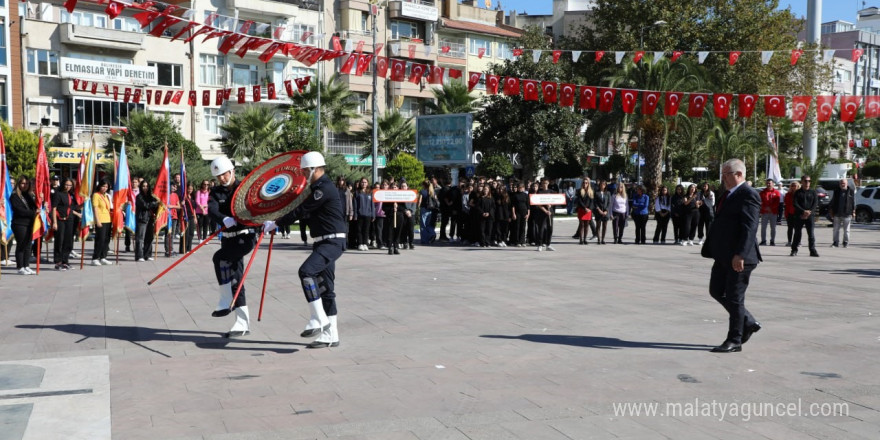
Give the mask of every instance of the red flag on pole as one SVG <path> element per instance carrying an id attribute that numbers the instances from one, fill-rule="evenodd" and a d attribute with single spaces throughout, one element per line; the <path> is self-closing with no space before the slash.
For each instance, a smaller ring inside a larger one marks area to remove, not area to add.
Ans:
<path id="1" fill-rule="evenodd" d="M 792 121 L 799 122 L 804 122 L 812 100 L 812 96 L 792 96 Z"/>

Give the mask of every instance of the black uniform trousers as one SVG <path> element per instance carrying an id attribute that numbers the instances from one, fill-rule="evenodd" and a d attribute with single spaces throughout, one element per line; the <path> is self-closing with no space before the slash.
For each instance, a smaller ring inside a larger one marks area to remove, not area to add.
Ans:
<path id="1" fill-rule="evenodd" d="M 94 242 L 94 247 L 92 260 L 99 260 L 107 258 L 109 249 L 112 223 L 101 223 L 101 227 L 96 227 L 94 230 L 95 235 Z"/>
<path id="2" fill-rule="evenodd" d="M 221 239 L 221 247 L 213 256 L 213 261 L 218 284 L 220 285 L 231 283 L 233 296 L 243 276 L 244 268 L 243 258 L 254 249 L 256 238 L 254 233 L 249 233 Z M 242 286 L 240 295 L 236 301 L 235 307 L 246 306 L 245 292 L 246 288 Z"/>
<path id="3" fill-rule="evenodd" d="M 73 218 L 68 218 L 68 219 L 56 221 L 57 229 L 54 233 L 54 264 L 69 264 L 69 255 L 73 246 L 73 233 L 74 227 Z"/>
<path id="4" fill-rule="evenodd" d="M 748 287 L 751 273 L 756 268 L 757 264 L 745 264 L 743 272 L 737 272 L 732 269 L 730 260 L 724 262 L 716 260 L 713 265 L 711 272 L 709 288 L 711 296 L 725 308 L 729 315 L 729 329 L 726 341 L 738 344 L 742 343 L 743 329 L 753 325 L 757 322 L 744 305 L 745 293 Z"/>
<path id="5" fill-rule="evenodd" d="M 814 230 L 815 216 L 811 216 L 806 219 L 802 219 L 798 217 L 794 216 L 794 232 L 791 247 L 792 250 L 796 251 L 801 243 L 803 229 L 806 228 L 808 239 L 808 247 L 810 251 L 816 251 L 815 244 Z"/>
<path id="6" fill-rule="evenodd" d="M 155 221 L 151 221 L 147 223 L 136 223 L 135 244 L 135 259 L 145 259 L 152 256 L 155 225 Z"/>
<path id="7" fill-rule="evenodd" d="M 311 278 L 317 284 L 325 313 L 329 316 L 337 316 L 337 311 L 335 299 L 335 262 L 345 252 L 346 238 L 335 238 L 326 240 L 315 241 L 312 252 L 301 265 L 298 273 L 301 280 Z M 305 300 L 310 301 L 308 295 Z"/>
<path id="8" fill-rule="evenodd" d="M 658 213 L 655 214 L 656 226 L 653 238 L 653 241 L 656 242 L 659 240 L 665 242 L 669 223 L 670 217 L 668 213 L 664 216 Z"/>
<path id="9" fill-rule="evenodd" d="M 186 222 L 184 230 L 181 231 L 181 236 L 178 251 L 181 255 L 193 249 L 193 239 L 195 234 L 196 226 L 193 224 L 195 219 L 191 218 L 189 222 Z"/>
<path id="10" fill-rule="evenodd" d="M 16 243 L 15 255 L 16 259 L 16 268 L 21 269 L 29 266 L 32 245 L 33 241 L 31 239 L 33 231 L 33 223 L 28 225 L 24 224 L 19 224 L 13 223 L 12 228 Z"/>

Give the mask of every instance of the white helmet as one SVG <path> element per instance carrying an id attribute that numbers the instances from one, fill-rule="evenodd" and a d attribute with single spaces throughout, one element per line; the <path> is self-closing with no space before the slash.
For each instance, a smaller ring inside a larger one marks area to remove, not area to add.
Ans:
<path id="1" fill-rule="evenodd" d="M 311 151 L 302 156 L 300 166 L 302 168 L 313 168 L 322 167 L 326 165 L 323 155 L 320 153 L 315 151 Z"/>
<path id="2" fill-rule="evenodd" d="M 234 169 L 234 166 L 230 159 L 225 156 L 221 156 L 214 159 L 211 164 L 211 171 L 212 175 L 216 177 Z"/>

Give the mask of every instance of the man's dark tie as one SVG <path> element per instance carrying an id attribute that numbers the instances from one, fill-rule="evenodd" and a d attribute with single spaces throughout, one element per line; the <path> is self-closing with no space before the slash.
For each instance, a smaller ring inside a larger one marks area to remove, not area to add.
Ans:
<path id="1" fill-rule="evenodd" d="M 716 214 L 719 213 L 722 207 L 724 202 L 728 196 L 729 195 L 729 191 L 725 191 L 721 196 L 718 203 L 716 205 Z"/>

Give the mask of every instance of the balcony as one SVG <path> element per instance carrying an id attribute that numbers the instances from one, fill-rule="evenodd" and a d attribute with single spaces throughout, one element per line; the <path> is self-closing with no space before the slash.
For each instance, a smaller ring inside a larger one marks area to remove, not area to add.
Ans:
<path id="1" fill-rule="evenodd" d="M 424 98 L 433 99 L 434 95 L 431 91 L 433 86 L 427 83 L 427 82 L 424 78 L 422 79 L 423 85 L 418 85 L 407 81 L 403 82 L 390 82 L 390 95 L 393 97 L 399 96 L 408 97 Z"/>
<path id="2" fill-rule="evenodd" d="M 60 24 L 60 39 L 61 43 L 134 52 L 141 50 L 145 34 L 132 32 L 86 26 L 78 26 L 70 23 Z"/>
<path id="3" fill-rule="evenodd" d="M 400 37 L 396 39 L 389 40 L 387 46 L 389 56 L 409 59 L 409 46 L 411 45 L 415 46 L 414 60 L 436 61 L 440 49 L 437 45 L 433 46 L 429 56 L 426 52 L 426 47 L 422 39 L 415 39 L 403 37 Z M 398 53 L 394 53 L 392 49 L 395 45 L 399 45 Z"/>
<path id="4" fill-rule="evenodd" d="M 438 62 L 465 64 L 468 56 L 466 44 L 462 43 L 455 43 L 441 40 L 438 44 Z M 442 49 L 447 46 L 451 49 L 447 53 L 443 53 Z"/>
<path id="5" fill-rule="evenodd" d="M 226 0 L 226 7 L 232 10 L 237 10 L 250 12 L 273 16 L 293 16 L 300 9 L 315 11 L 319 10 L 319 0 Z"/>
<path id="6" fill-rule="evenodd" d="M 416 0 L 414 1 L 391 1 L 388 5 L 388 18 L 393 19 L 402 18 L 419 20 L 429 22 L 434 22 L 438 20 L 439 12 L 432 0 Z"/>

